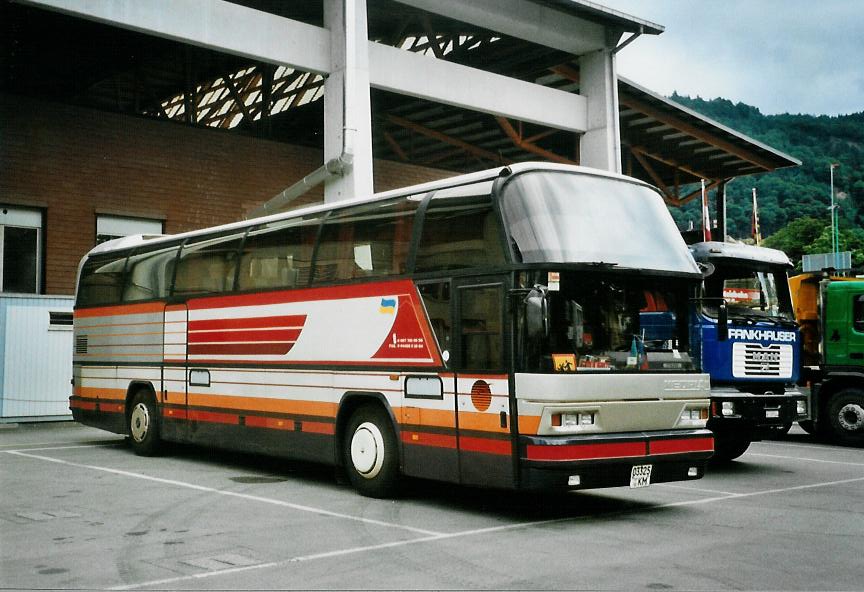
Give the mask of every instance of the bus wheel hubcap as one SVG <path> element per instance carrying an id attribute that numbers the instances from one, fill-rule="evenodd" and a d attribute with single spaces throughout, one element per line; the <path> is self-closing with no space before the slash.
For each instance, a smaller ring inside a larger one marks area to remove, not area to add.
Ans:
<path id="1" fill-rule="evenodd" d="M 839 412 L 839 422 L 843 429 L 847 431 L 861 431 L 864 427 L 864 407 L 858 404 L 854 404 L 850 403 L 842 407 Z"/>
<path id="2" fill-rule="evenodd" d="M 365 422 L 357 427 L 352 437 L 350 451 L 352 465 L 360 475 L 367 479 L 371 479 L 378 475 L 383 465 L 384 455 L 384 440 L 379 428 L 371 422 Z"/>
<path id="3" fill-rule="evenodd" d="M 134 408 L 132 412 L 130 421 L 131 435 L 136 442 L 141 442 L 146 436 L 149 429 L 150 417 L 148 409 L 143 403 L 139 403 Z"/>

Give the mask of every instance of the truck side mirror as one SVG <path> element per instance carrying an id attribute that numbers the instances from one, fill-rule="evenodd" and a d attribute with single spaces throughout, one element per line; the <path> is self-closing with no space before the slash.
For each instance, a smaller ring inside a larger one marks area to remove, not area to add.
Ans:
<path id="1" fill-rule="evenodd" d="M 725 300 L 720 302 L 718 307 L 717 324 L 717 341 L 725 341 L 729 339 L 728 324 L 728 315 L 727 304 Z"/>
<path id="2" fill-rule="evenodd" d="M 532 338 L 548 336 L 549 332 L 548 299 L 547 291 L 545 286 L 536 285 L 528 294 L 524 301 L 526 308 L 526 323 L 528 336 Z"/>

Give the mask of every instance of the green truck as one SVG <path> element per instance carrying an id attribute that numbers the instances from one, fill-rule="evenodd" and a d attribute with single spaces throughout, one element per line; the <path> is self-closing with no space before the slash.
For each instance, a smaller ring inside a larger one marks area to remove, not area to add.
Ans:
<path id="1" fill-rule="evenodd" d="M 801 379 L 810 389 L 809 419 L 798 422 L 807 432 L 824 434 L 845 445 L 864 445 L 864 280 L 848 278 L 834 278 L 817 274 L 804 274 L 789 279 L 797 316 L 801 329 L 803 353 Z"/>

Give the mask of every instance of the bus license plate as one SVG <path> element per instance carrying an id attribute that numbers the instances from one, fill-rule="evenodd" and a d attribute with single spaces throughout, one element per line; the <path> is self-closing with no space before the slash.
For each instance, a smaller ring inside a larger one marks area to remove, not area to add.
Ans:
<path id="1" fill-rule="evenodd" d="M 766 418 L 772 419 L 773 418 L 779 418 L 780 416 L 780 411 L 777 409 L 769 409 L 767 410 L 766 411 Z"/>
<path id="2" fill-rule="evenodd" d="M 638 488 L 650 486 L 650 481 L 653 465 L 648 464 L 646 465 L 637 465 L 632 467 L 631 471 L 630 488 Z"/>

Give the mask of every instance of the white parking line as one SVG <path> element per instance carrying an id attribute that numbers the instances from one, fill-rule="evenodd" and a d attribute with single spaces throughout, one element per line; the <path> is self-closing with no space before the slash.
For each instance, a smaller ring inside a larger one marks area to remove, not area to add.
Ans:
<path id="1" fill-rule="evenodd" d="M 156 482 L 214 494 L 251 500 L 313 513 L 408 531 L 426 535 L 415 539 L 401 540 L 360 547 L 353 547 L 303 556 L 296 556 L 288 559 L 249 566 L 243 566 L 176 577 L 122 585 L 109 589 L 116 590 L 130 590 L 154 586 L 169 587 L 180 582 L 228 575 L 249 571 L 285 566 L 293 563 L 319 560 L 391 548 L 481 535 L 512 530 L 516 530 L 587 519 L 585 516 L 560 518 L 503 525 L 450 533 L 442 533 L 375 520 L 348 515 L 274 499 L 227 491 L 174 480 L 165 479 L 104 467 L 82 464 L 20 451 L 4 451 L 9 454 L 71 466 Z M 863 482 L 864 477 L 855 478 L 744 493 L 722 493 L 714 497 L 667 503 L 635 509 L 628 509 L 613 514 L 620 515 L 649 510 L 700 505 L 723 501 Z M 823 461 L 858 466 L 864 466 L 858 463 L 842 463 L 838 461 Z M 794 457 L 778 457 L 783 458 L 798 459 Z"/>
<path id="2" fill-rule="evenodd" d="M 103 443 L 83 445 L 53 446 L 47 447 L 27 448 L 23 448 L 19 446 L 14 450 L 1 451 L 12 454 L 22 452 L 47 451 L 58 450 L 62 450 L 105 447 L 124 445 L 124 442 L 110 442 L 108 443 Z"/>
<path id="3" fill-rule="evenodd" d="M 706 493 L 714 495 L 732 496 L 737 495 L 736 493 L 718 490 L 714 490 L 682 485 L 674 485 L 670 483 L 662 483 L 656 485 L 660 487 L 678 489 L 690 491 Z"/>
<path id="4" fill-rule="evenodd" d="M 764 445 L 783 447 L 798 448 L 816 450 L 832 450 L 837 448 L 836 446 L 829 444 L 820 444 L 816 443 L 810 444 L 803 444 L 769 440 L 761 440 L 757 444 Z"/>
<path id="5" fill-rule="evenodd" d="M 408 540 L 395 541 L 362 547 L 355 547 L 303 556 L 298 556 L 284 560 L 203 573 L 125 585 L 109 588 L 113 590 L 128 590 L 144 588 L 153 586 L 170 587 L 181 582 L 234 574 L 248 571 L 287 566 L 293 563 L 325 559 L 385 549 L 473 536 L 582 520 L 587 517 L 581 516 L 512 524 L 446 534 L 440 534 Z M 696 500 L 661 504 L 637 510 L 626 510 L 612 514 L 621 515 L 639 511 L 698 505 L 722 501 L 807 489 L 838 485 L 864 481 L 864 477 L 859 478 L 797 486 L 739 494 L 724 495 Z"/>
<path id="6" fill-rule="evenodd" d="M 93 465 L 82 464 L 20 451 L 3 451 L 8 454 L 60 464 L 68 466 L 104 472 L 117 475 L 139 479 L 220 495 L 285 507 L 300 511 L 338 518 L 428 535 L 437 536 L 443 534 L 438 532 L 356 516 L 334 512 L 314 507 L 296 504 L 276 499 L 223 490 L 180 481 L 160 478 L 137 473 Z"/>
<path id="7" fill-rule="evenodd" d="M 822 459 L 807 458 L 794 456 L 778 455 L 759 453 L 748 453 L 752 456 L 783 459 L 820 463 L 864 467 L 864 463 L 860 463 L 845 461 L 838 461 Z"/>
<path id="8" fill-rule="evenodd" d="M 30 446 L 45 446 L 44 450 L 47 450 L 54 446 L 61 447 L 75 445 L 81 445 L 81 441 L 61 442 L 46 442 L 28 443 L 6 444 L 0 445 L 0 448 L 7 448 L 27 450 L 31 450 Z M 106 440 L 104 444 L 116 445 L 124 442 L 124 440 L 121 439 L 117 440 Z M 102 443 L 92 443 L 98 445 Z"/>

